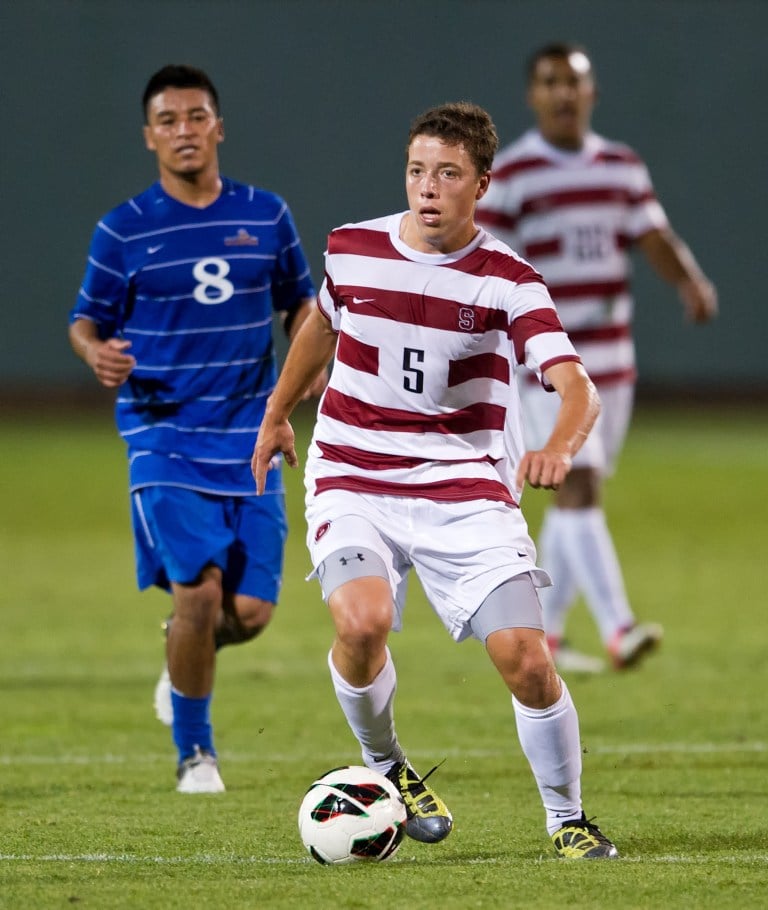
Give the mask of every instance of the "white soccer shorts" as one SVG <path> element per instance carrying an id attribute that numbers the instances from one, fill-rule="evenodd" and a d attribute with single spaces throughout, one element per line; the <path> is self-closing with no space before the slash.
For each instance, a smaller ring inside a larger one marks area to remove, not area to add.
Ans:
<path id="1" fill-rule="evenodd" d="M 308 577 L 316 577 L 318 566 L 337 549 L 358 547 L 372 550 L 381 557 L 387 567 L 395 609 L 392 629 L 401 630 L 409 567 L 413 566 L 433 609 L 453 638 L 460 641 L 471 635 L 469 620 L 490 593 L 507 580 L 529 572 L 536 587 L 548 586 L 551 582 L 548 575 L 535 565 L 536 551 L 521 510 L 488 500 L 454 503 L 440 503 L 424 499 L 363 494 L 332 490 L 324 492 L 310 501 L 306 516 L 308 525 L 307 542 L 315 571 Z"/>

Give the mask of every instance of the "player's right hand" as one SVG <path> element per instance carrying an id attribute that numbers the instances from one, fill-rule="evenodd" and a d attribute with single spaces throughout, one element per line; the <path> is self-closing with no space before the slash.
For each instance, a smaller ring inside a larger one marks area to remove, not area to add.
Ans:
<path id="1" fill-rule="evenodd" d="M 125 353 L 132 343 L 123 339 L 111 338 L 104 341 L 94 340 L 89 343 L 86 355 L 88 364 L 93 370 L 99 382 L 107 388 L 115 388 L 123 384 L 136 366 L 136 360 L 132 355 Z"/>
<path id="2" fill-rule="evenodd" d="M 287 464 L 293 468 L 297 467 L 299 462 L 295 449 L 295 435 L 292 427 L 288 419 L 275 425 L 266 418 L 261 425 L 255 446 L 251 462 L 251 469 L 256 485 L 257 494 L 261 495 L 265 488 L 267 471 L 278 466 L 277 455 L 282 452 Z"/>

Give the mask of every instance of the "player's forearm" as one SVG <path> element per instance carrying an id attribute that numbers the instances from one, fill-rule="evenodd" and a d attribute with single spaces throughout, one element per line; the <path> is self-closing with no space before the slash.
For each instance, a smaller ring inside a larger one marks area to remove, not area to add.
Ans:
<path id="1" fill-rule="evenodd" d="M 697 281 L 704 278 L 704 274 L 688 246 L 671 229 L 651 231 L 639 240 L 639 246 L 652 267 L 662 279 L 676 287 L 686 281 Z"/>
<path id="2" fill-rule="evenodd" d="M 290 341 L 294 339 L 303 324 L 316 307 L 316 298 L 312 297 L 303 298 L 298 308 L 287 316 L 284 325 L 286 334 Z"/>
<path id="3" fill-rule="evenodd" d="M 98 330 L 96 325 L 92 320 L 81 318 L 70 324 L 68 332 L 70 344 L 75 354 L 88 365 L 93 365 L 89 362 L 88 355 L 89 348 L 94 341 L 98 341 Z"/>
<path id="4" fill-rule="evenodd" d="M 309 313 L 291 343 L 277 384 L 267 403 L 265 419 L 278 423 L 287 419 L 319 373 L 326 368 L 334 353 L 336 344 L 336 336 L 323 316 L 317 310 Z"/>
<path id="5" fill-rule="evenodd" d="M 573 457 L 583 444 L 597 419 L 600 409 L 599 397 L 595 387 L 580 364 L 562 364 L 557 372 L 549 370 L 547 376 L 562 399 L 559 413 L 546 447 Z M 567 365 L 569 370 L 563 370 Z"/>

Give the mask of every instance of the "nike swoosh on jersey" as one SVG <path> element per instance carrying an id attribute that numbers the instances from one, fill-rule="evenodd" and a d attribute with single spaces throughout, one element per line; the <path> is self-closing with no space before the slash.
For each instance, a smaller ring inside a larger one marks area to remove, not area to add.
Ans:
<path id="1" fill-rule="evenodd" d="M 164 244 L 160 243 L 162 244 L 147 247 L 147 253 L 151 255 L 159 251 L 164 245 Z"/>
<path id="2" fill-rule="evenodd" d="M 375 298 L 360 298 L 353 296 L 352 301 L 353 304 L 361 304 L 365 303 L 374 302 Z"/>

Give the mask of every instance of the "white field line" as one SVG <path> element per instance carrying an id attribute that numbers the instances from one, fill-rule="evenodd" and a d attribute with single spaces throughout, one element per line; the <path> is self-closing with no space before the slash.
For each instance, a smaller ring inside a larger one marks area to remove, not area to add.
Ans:
<path id="1" fill-rule="evenodd" d="M 189 856 L 143 856 L 135 854 L 108 854 L 104 853 L 84 854 L 0 854 L 0 862 L 73 863 L 111 863 L 127 865 L 178 865 L 182 866 L 217 865 L 270 866 L 315 865 L 311 857 L 289 858 L 205 854 Z M 647 856 L 623 857 L 612 862 L 654 865 L 673 865 L 710 866 L 721 864 L 739 866 L 760 864 L 768 866 L 768 853 L 744 852 L 745 853 Z M 509 857 L 478 857 L 462 859 L 453 857 L 451 865 L 469 866 L 476 865 L 509 865 Z M 541 855 L 537 860 L 518 861 L 525 864 L 560 861 L 555 855 Z M 395 858 L 391 864 L 412 863 L 411 858 Z M 425 865 L 432 864 L 427 860 L 421 862 Z"/>
<path id="2" fill-rule="evenodd" d="M 690 755 L 760 753 L 768 753 L 768 743 L 760 741 L 722 743 L 704 742 L 632 743 L 617 745 L 585 746 L 585 753 L 593 755 L 638 755 L 671 754 Z M 153 764 L 170 760 L 168 754 L 150 753 L 86 755 L 0 755 L 0 766 L 31 765 L 90 765 Z M 228 763 L 249 763 L 256 760 L 260 763 L 306 763 L 306 755 L 256 751 L 252 753 L 219 751 L 220 758 Z M 419 750 L 408 752 L 414 758 L 432 758 L 438 751 L 441 756 L 458 759 L 503 757 L 513 750 L 511 745 L 509 750 L 443 750 L 437 749 L 427 754 Z M 338 762 L 355 761 L 355 755 L 344 750 L 334 754 L 314 755 L 312 761 Z"/>

